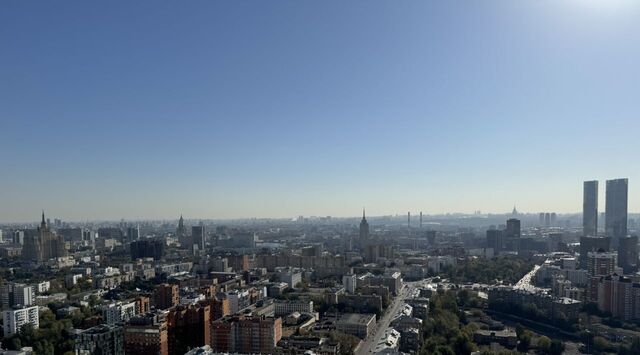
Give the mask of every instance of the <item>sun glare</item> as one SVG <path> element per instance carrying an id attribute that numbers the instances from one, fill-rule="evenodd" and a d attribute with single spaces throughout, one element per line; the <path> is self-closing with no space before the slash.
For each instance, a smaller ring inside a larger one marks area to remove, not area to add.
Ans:
<path id="1" fill-rule="evenodd" d="M 602 12 L 604 14 L 610 14 L 619 13 L 629 9 L 636 5 L 639 2 L 635 0 L 572 0 L 572 2 L 579 6 L 583 7 L 590 10 Z"/>

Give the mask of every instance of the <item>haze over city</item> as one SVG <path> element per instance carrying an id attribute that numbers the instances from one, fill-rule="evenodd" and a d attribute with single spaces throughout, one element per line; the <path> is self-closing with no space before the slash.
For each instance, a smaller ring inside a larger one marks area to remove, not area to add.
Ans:
<path id="1" fill-rule="evenodd" d="M 640 188 L 640 0 L 486 0 L 482 1 L 284 0 L 94 1 L 1 0 L 0 5 L 0 355 L 584 355 L 640 355 Z"/>
<path id="2" fill-rule="evenodd" d="M 302 215 L 354 216 L 365 205 L 372 215 L 401 214 L 409 210 L 427 213 L 467 212 L 508 212 L 515 203 L 520 211 L 580 212 L 582 180 L 629 177 L 631 197 L 640 178 L 637 167 L 640 60 L 640 6 L 632 1 L 513 1 L 467 2 L 278 2 L 194 1 L 187 4 L 117 1 L 102 6 L 74 0 L 58 3 L 3 1 L 0 13 L 0 81 L 1 162 L 0 216 L 2 221 L 31 221 L 41 208 L 66 219 L 174 218 L 180 213 L 198 218 L 291 217 Z M 631 212 L 640 210 L 640 199 L 629 199 Z"/>

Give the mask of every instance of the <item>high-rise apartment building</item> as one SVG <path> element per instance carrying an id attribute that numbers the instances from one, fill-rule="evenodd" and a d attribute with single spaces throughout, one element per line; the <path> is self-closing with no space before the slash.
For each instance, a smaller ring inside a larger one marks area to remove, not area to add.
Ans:
<path id="1" fill-rule="evenodd" d="M 197 247 L 197 250 L 205 250 L 206 242 L 206 235 L 205 226 L 203 225 L 199 225 L 197 226 L 192 226 L 192 246 L 194 249 L 194 251 Z"/>
<path id="2" fill-rule="evenodd" d="M 625 321 L 640 319 L 640 284 L 635 283 L 628 277 L 616 275 L 611 275 L 600 278 L 598 286 L 598 296 L 597 301 L 599 310 L 603 312 L 608 312 L 613 316 Z"/>
<path id="3" fill-rule="evenodd" d="M 127 323 L 124 328 L 125 354 L 147 355 L 169 355 L 168 340 L 168 330 L 166 318 L 166 314 L 157 314 L 149 313 L 149 314 L 132 317 Z"/>
<path id="4" fill-rule="evenodd" d="M 596 277 L 601 276 L 605 276 L 613 274 L 615 271 L 617 263 L 617 254 L 614 252 L 589 252 L 587 256 L 587 265 L 588 275 Z"/>
<path id="5" fill-rule="evenodd" d="M 79 333 L 75 341 L 75 349 L 77 355 L 91 355 L 95 354 L 106 355 L 125 355 L 124 348 L 124 333 L 122 324 L 114 325 L 101 324 L 97 326 L 87 329 Z"/>
<path id="6" fill-rule="evenodd" d="M 122 242 L 124 241 L 124 235 L 123 231 L 119 228 L 115 227 L 104 227 L 98 229 L 98 237 L 101 239 L 113 239 L 117 241 Z"/>
<path id="7" fill-rule="evenodd" d="M 282 337 L 282 319 L 278 318 L 259 316 L 247 317 L 241 316 L 222 318 L 212 323 L 211 338 L 211 346 L 215 352 L 232 352 L 250 354 L 270 354 L 274 352 L 276 345 Z"/>
<path id="8" fill-rule="evenodd" d="M 179 289 L 178 285 L 172 284 L 162 284 L 156 286 L 153 294 L 154 304 L 157 309 L 167 309 L 172 307 L 178 305 L 179 301 Z"/>
<path id="9" fill-rule="evenodd" d="M 227 298 L 222 298 L 212 297 L 200 302 L 200 304 L 209 306 L 210 312 L 210 320 L 213 321 L 220 319 L 231 314 L 231 309 L 230 300 Z"/>
<path id="10" fill-rule="evenodd" d="M 135 304 L 136 314 L 145 314 L 149 312 L 150 312 L 150 301 L 149 297 L 148 297 L 140 295 L 135 298 Z"/>
<path id="11" fill-rule="evenodd" d="M 171 354 L 184 354 L 190 349 L 210 344 L 210 331 L 211 327 L 210 314 L 210 307 L 207 305 L 191 305 L 187 306 L 178 306 L 171 309 L 167 315 L 169 352 Z"/>
<path id="12" fill-rule="evenodd" d="M 605 221 L 605 229 L 606 235 L 612 237 L 613 246 L 617 248 L 619 244 L 619 240 L 627 236 L 628 192 L 628 179 L 624 179 L 606 180 L 606 198 Z"/>
<path id="13" fill-rule="evenodd" d="M 131 260 L 135 260 L 139 258 L 154 258 L 154 260 L 161 260 L 163 256 L 164 252 L 165 243 L 163 239 L 140 239 L 131 242 L 130 247 Z"/>
<path id="14" fill-rule="evenodd" d="M 585 181 L 583 185 L 583 236 L 597 236 L 598 212 L 598 181 Z"/>
<path id="15" fill-rule="evenodd" d="M 588 269 L 588 265 L 587 261 L 588 257 L 588 253 L 593 252 L 610 252 L 611 237 L 582 236 L 580 239 L 580 247 L 579 264 L 582 269 Z"/>
<path id="16" fill-rule="evenodd" d="M 486 231 L 486 236 L 487 248 L 493 248 L 494 252 L 496 255 L 502 251 L 504 247 L 504 236 L 502 230 L 495 229 L 491 229 Z"/>
<path id="17" fill-rule="evenodd" d="M 18 283 L 8 282 L 0 286 L 0 299 L 2 302 L 2 308 L 5 309 L 13 307 L 20 307 L 31 306 L 34 304 L 36 292 L 35 291 L 35 287 L 36 286 Z"/>
<path id="18" fill-rule="evenodd" d="M 504 231 L 504 247 L 511 251 L 517 251 L 519 247 L 519 243 L 521 232 L 521 223 L 519 219 L 512 218 L 507 220 L 506 224 L 506 228 Z"/>
<path id="19" fill-rule="evenodd" d="M 638 269 L 638 261 L 639 257 L 638 250 L 638 236 L 628 236 L 624 237 L 619 240 L 618 253 L 618 266 L 622 268 L 625 274 L 630 273 L 635 273 Z"/>
<path id="20" fill-rule="evenodd" d="M 5 338 L 11 336 L 20 332 L 22 327 L 30 323 L 35 329 L 39 328 L 39 312 L 37 306 L 32 306 L 19 309 L 3 310 L 3 329 Z"/>
<path id="21" fill-rule="evenodd" d="M 343 287 L 344 287 L 347 292 L 351 293 L 355 293 L 357 286 L 357 276 L 354 274 L 346 274 L 348 275 L 343 275 L 342 280 Z"/>
<path id="22" fill-rule="evenodd" d="M 132 242 L 140 238 L 140 231 L 138 227 L 137 226 L 135 227 L 128 227 L 127 230 L 127 238 L 128 242 Z"/>

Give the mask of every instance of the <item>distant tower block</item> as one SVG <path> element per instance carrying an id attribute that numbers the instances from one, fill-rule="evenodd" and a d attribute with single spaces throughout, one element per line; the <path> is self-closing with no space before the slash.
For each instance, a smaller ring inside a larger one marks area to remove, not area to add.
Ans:
<path id="1" fill-rule="evenodd" d="M 359 228 L 359 239 L 361 247 L 365 242 L 367 242 L 369 238 L 369 225 L 367 221 L 365 215 L 365 211 L 363 207 L 363 215 Z"/>
<path id="2" fill-rule="evenodd" d="M 422 230 L 423 224 L 423 215 L 421 211 L 420 213 L 419 226 Z"/>

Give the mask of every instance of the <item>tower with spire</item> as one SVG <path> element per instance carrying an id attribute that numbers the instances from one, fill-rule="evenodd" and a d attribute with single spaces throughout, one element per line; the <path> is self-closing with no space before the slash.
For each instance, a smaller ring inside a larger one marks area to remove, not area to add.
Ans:
<path id="1" fill-rule="evenodd" d="M 359 235 L 360 245 L 363 246 L 369 238 L 369 225 L 366 219 L 365 210 L 363 207 L 363 214 L 362 219 L 359 226 Z"/>
<path id="2" fill-rule="evenodd" d="M 187 229 L 184 224 L 184 220 L 182 214 L 181 214 L 179 219 L 178 224 L 176 231 L 176 235 L 180 243 L 184 245 L 189 244 L 190 240 L 189 236 L 187 232 Z"/>
<path id="3" fill-rule="evenodd" d="M 47 223 L 46 223 L 44 210 L 42 210 L 42 221 L 41 219 L 40 229 L 43 230 L 47 229 L 48 227 Z"/>
<path id="4" fill-rule="evenodd" d="M 41 223 L 36 229 L 26 230 L 22 255 L 23 259 L 30 262 L 41 263 L 48 261 L 49 259 L 67 256 L 68 253 L 66 247 L 63 237 L 52 232 L 49 227 L 46 221 L 45 215 L 43 209 L 41 217 Z"/>

